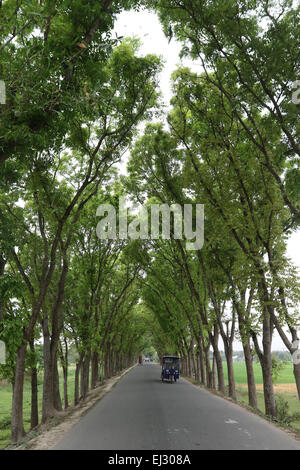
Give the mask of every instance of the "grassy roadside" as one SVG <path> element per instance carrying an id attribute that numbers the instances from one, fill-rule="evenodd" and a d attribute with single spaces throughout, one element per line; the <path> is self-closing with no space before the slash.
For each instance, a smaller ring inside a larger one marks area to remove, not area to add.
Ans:
<path id="1" fill-rule="evenodd" d="M 10 438 L 11 430 L 10 432 L 11 414 L 12 392 L 12 387 L 9 385 L 0 385 L 0 449 L 5 448 L 10 442 Z M 23 406 L 24 414 L 24 427 L 26 432 L 30 429 L 30 413 L 31 389 L 30 378 L 26 377 L 24 384 L 24 402 Z M 68 379 L 68 392 L 69 404 L 73 404 L 74 396 L 75 370 L 75 366 L 69 366 Z M 41 420 L 42 397 L 43 376 L 41 372 L 38 377 L 38 397 L 40 418 Z M 63 397 L 63 382 L 62 369 L 59 370 L 60 382 L 60 387 L 61 397 Z"/>
<path id="2" fill-rule="evenodd" d="M 288 404 L 288 410 L 289 414 L 298 413 L 300 412 L 300 403 L 297 394 L 289 393 L 275 393 L 275 398 L 282 397 Z M 241 387 L 238 383 L 236 387 L 237 396 L 237 400 L 243 404 L 248 405 L 248 393 L 246 387 Z M 261 412 L 265 413 L 264 399 L 264 395 L 262 391 L 258 390 L 257 393 L 258 407 Z M 300 435 L 300 420 L 296 420 L 291 422 L 289 426 L 286 426 L 290 429 L 292 429 Z M 284 423 L 278 423 L 284 426 Z"/>
<path id="3" fill-rule="evenodd" d="M 287 412 L 291 415 L 300 412 L 300 402 L 298 398 L 293 371 L 293 367 L 292 363 L 286 363 L 280 373 L 274 385 L 275 396 L 277 400 L 281 398 L 287 402 L 288 406 Z M 236 383 L 237 398 L 241 403 L 248 404 L 248 396 L 245 362 L 234 362 L 234 368 Z M 258 409 L 265 413 L 263 386 L 262 388 L 263 380 L 260 366 L 258 363 L 254 363 L 254 370 L 257 389 Z M 300 420 L 295 420 L 290 423 L 290 427 L 294 429 L 295 431 L 300 432 Z M 227 368 L 224 363 L 224 371 L 225 379 L 227 382 Z"/>
<path id="4" fill-rule="evenodd" d="M 274 385 L 275 396 L 276 400 L 284 400 L 288 406 L 287 412 L 290 416 L 295 413 L 300 413 L 300 402 L 297 395 L 292 363 L 287 363 L 280 372 L 275 384 Z M 242 404 L 248 406 L 248 393 L 247 382 L 246 367 L 244 362 L 234 362 L 234 370 L 236 385 L 237 401 Z M 253 363 L 257 392 L 258 408 L 263 415 L 265 411 L 263 388 L 263 379 L 260 364 L 258 363 Z M 283 422 L 279 422 L 280 425 L 294 431 L 300 436 L 300 420 L 298 419 L 287 425 Z M 227 366 L 225 362 L 223 363 L 225 383 L 228 384 Z"/>

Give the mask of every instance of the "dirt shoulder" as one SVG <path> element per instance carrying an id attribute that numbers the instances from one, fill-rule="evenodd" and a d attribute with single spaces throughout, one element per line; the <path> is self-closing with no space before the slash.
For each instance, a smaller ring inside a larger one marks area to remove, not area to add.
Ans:
<path id="1" fill-rule="evenodd" d="M 108 379 L 102 384 L 98 386 L 94 389 L 88 392 L 86 399 L 75 406 L 70 406 L 67 410 L 57 413 L 57 416 L 47 423 L 39 426 L 25 436 L 24 440 L 15 445 L 11 444 L 4 450 L 49 450 L 57 444 L 64 436 L 88 411 L 112 389 L 117 382 L 135 366 L 135 365 L 127 369 L 117 376 Z"/>
<path id="2" fill-rule="evenodd" d="M 281 383 L 279 384 L 275 384 L 274 387 L 274 392 L 277 393 L 286 393 L 297 394 L 297 390 L 296 383 Z M 263 384 L 256 384 L 256 389 L 259 391 L 263 391 Z M 236 384 L 236 386 L 237 386 L 248 389 L 248 385 L 245 383 L 241 383 L 243 384 Z"/>

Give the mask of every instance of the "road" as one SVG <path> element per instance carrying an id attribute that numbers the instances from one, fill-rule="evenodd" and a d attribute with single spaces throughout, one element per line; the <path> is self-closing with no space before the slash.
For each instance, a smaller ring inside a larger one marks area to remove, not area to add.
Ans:
<path id="1" fill-rule="evenodd" d="M 135 367 L 118 382 L 116 386 L 85 415 L 65 436 L 53 449 L 58 450 L 66 449 L 123 450 L 211 450 L 274 449 L 289 450 L 300 449 L 300 442 L 263 419 L 239 406 L 181 379 L 175 384 L 160 382 L 160 366 L 151 363 Z"/>

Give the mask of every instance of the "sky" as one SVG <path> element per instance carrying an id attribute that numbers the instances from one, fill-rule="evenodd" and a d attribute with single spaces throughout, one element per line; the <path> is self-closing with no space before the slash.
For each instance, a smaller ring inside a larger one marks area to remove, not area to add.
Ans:
<path id="1" fill-rule="evenodd" d="M 145 11 L 139 12 L 122 12 L 117 19 L 114 30 L 118 36 L 130 37 L 135 36 L 139 37 L 142 43 L 139 55 L 153 54 L 154 53 L 162 57 L 164 61 L 164 67 L 159 78 L 159 82 L 163 97 L 164 104 L 168 107 L 171 96 L 171 83 L 170 78 L 173 71 L 180 65 L 187 66 L 196 72 L 201 73 L 201 64 L 196 61 L 192 61 L 185 58 L 182 61 L 179 57 L 181 46 L 174 38 L 169 43 L 163 32 L 158 17 L 153 13 Z M 287 255 L 300 270 L 300 229 L 298 231 L 292 234 L 287 244 Z M 286 349 L 277 333 L 273 337 L 273 350 L 286 350 Z M 126 173 L 126 155 L 120 167 L 120 172 Z M 236 341 L 234 345 L 235 350 L 241 350 L 242 346 L 240 342 Z"/>

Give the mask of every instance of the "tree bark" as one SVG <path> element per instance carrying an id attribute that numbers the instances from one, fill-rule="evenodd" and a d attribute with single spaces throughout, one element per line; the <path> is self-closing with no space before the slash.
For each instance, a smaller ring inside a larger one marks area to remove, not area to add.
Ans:
<path id="1" fill-rule="evenodd" d="M 68 394 L 68 345 L 67 340 L 65 334 L 64 335 L 64 350 L 60 341 L 58 350 L 59 356 L 61 362 L 63 373 L 63 385 L 64 405 L 64 409 L 66 409 L 69 407 Z"/>
<path id="2" fill-rule="evenodd" d="M 256 352 L 258 356 L 261 365 L 263 378 L 264 399 L 265 405 L 265 411 L 266 415 L 273 418 L 277 416 L 276 405 L 272 380 L 272 367 L 271 344 L 271 329 L 270 320 L 269 316 L 265 313 L 263 320 L 263 352 L 260 350 L 257 339 L 255 333 L 252 332 L 252 335 Z"/>
<path id="3" fill-rule="evenodd" d="M 300 401 L 300 364 L 293 364 L 293 371 L 295 379 L 298 394 L 298 398 Z"/>
<path id="4" fill-rule="evenodd" d="M 227 364 L 228 376 L 228 390 L 229 398 L 230 396 L 233 400 L 237 399 L 236 395 L 235 380 L 234 376 L 233 357 L 233 353 L 232 344 L 226 345 L 226 347 L 224 342 L 224 346 Z"/>
<path id="5" fill-rule="evenodd" d="M 43 347 L 44 370 L 43 387 L 42 410 L 42 423 L 45 423 L 49 419 L 55 416 L 56 412 L 54 404 L 54 376 L 53 359 L 51 351 L 51 347 L 50 334 L 48 326 L 48 317 L 45 313 L 42 323 L 43 335 L 44 342 Z"/>
<path id="6" fill-rule="evenodd" d="M 63 378 L 64 382 L 63 386 L 64 394 L 64 409 L 66 409 L 69 407 L 68 396 L 68 367 L 65 363 L 63 366 Z"/>
<path id="7" fill-rule="evenodd" d="M 31 420 L 30 429 L 32 429 L 36 427 L 39 423 L 38 406 L 38 374 L 36 364 L 34 364 L 31 368 Z M 34 342 L 33 338 L 30 342 L 30 348 L 32 353 L 34 354 L 35 350 L 34 349 Z"/>
<path id="8" fill-rule="evenodd" d="M 198 341 L 198 356 L 200 371 L 200 381 L 203 385 L 204 384 L 206 383 L 205 370 L 205 358 L 203 346 L 203 342 L 202 338 L 199 338 Z"/>
<path id="9" fill-rule="evenodd" d="M 214 334 L 210 333 L 211 342 L 213 347 L 215 360 L 216 360 L 216 364 L 218 380 L 218 389 L 224 396 L 226 393 L 225 382 L 224 378 L 224 374 L 222 360 L 218 346 L 218 339 L 219 337 L 217 325 L 215 325 L 214 328 Z"/>
<path id="10" fill-rule="evenodd" d="M 258 409 L 257 400 L 257 394 L 253 367 L 253 363 L 250 345 L 250 341 L 248 339 L 243 345 L 247 377 L 248 391 L 248 402 L 251 407 L 255 409 Z"/>
<path id="11" fill-rule="evenodd" d="M 79 384 L 81 365 L 81 361 L 79 360 L 80 361 L 76 362 L 75 374 L 74 389 L 74 405 L 77 405 L 79 402 Z"/>
<path id="12" fill-rule="evenodd" d="M 62 411 L 62 403 L 59 386 L 59 375 L 58 368 L 57 355 L 55 354 L 53 361 L 53 398 L 54 408 L 58 411 Z"/>
<path id="13" fill-rule="evenodd" d="M 23 423 L 23 392 L 24 378 L 25 368 L 26 348 L 26 344 L 27 343 L 23 342 L 17 351 L 16 366 L 14 379 L 13 394 L 12 412 L 11 431 L 12 442 L 14 443 L 22 439 L 25 434 Z"/>
<path id="14" fill-rule="evenodd" d="M 57 414 L 54 406 L 54 398 L 53 387 L 54 383 L 53 372 L 53 367 L 50 348 L 50 343 L 49 338 L 44 336 L 44 344 L 43 348 L 44 358 L 44 370 L 43 387 L 42 410 L 42 423 L 45 423 L 48 419 L 53 417 Z"/>
<path id="15" fill-rule="evenodd" d="M 216 390 L 217 388 L 216 371 L 216 362 L 215 353 L 213 353 L 212 366 L 212 373 L 211 371 L 212 377 L 212 388 Z"/>
<path id="16" fill-rule="evenodd" d="M 88 353 L 84 358 L 81 365 L 80 389 L 80 399 L 84 400 L 86 398 L 89 388 L 89 373 L 90 357 L 90 353 Z"/>
<path id="17" fill-rule="evenodd" d="M 263 322 L 263 351 L 264 351 L 262 363 L 263 363 L 264 395 L 265 403 L 266 415 L 273 417 L 277 417 L 276 405 L 273 385 L 272 376 L 272 365 L 271 344 L 272 336 L 270 324 L 270 320 L 269 316 L 265 315 Z"/>
<path id="18" fill-rule="evenodd" d="M 248 330 L 246 326 L 246 321 L 245 314 L 250 314 L 251 308 L 253 290 L 250 295 L 246 309 L 245 303 L 245 290 L 240 291 L 242 302 L 243 303 L 233 302 L 237 312 L 238 322 L 238 326 L 241 339 L 243 347 L 246 368 L 248 389 L 248 402 L 251 407 L 258 410 L 257 395 L 254 372 L 253 367 L 253 359 L 251 351 L 250 340 L 248 336 L 249 334 Z"/>
<path id="19" fill-rule="evenodd" d="M 209 343 L 205 346 L 204 350 L 205 354 L 206 373 L 206 381 L 205 383 L 208 388 L 213 388 L 213 379 L 210 361 L 210 345 Z"/>

